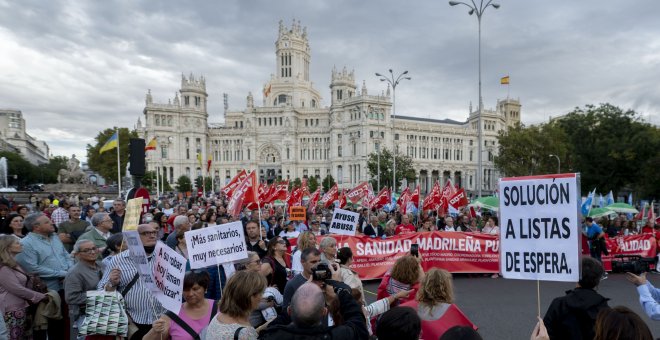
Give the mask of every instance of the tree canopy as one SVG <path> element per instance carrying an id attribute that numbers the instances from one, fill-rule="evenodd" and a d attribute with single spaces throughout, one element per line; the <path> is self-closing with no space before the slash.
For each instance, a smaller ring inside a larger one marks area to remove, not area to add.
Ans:
<path id="1" fill-rule="evenodd" d="M 396 155 L 396 174 L 397 188 L 400 188 L 401 181 L 405 178 L 410 183 L 416 179 L 416 173 L 414 168 L 412 159 L 410 157 L 403 155 Z M 392 187 L 393 157 L 392 153 L 388 149 L 383 148 L 380 154 L 380 181 L 381 187 L 387 186 Z M 373 188 L 377 188 L 378 168 L 379 168 L 378 155 L 377 151 L 368 155 L 367 165 Z"/>
<path id="2" fill-rule="evenodd" d="M 507 176 L 515 176 L 557 173 L 557 160 L 549 154 L 560 156 L 562 172 L 581 172 L 581 188 L 584 193 L 595 188 L 600 192 L 631 190 L 637 193 L 637 197 L 657 197 L 660 192 L 660 176 L 657 171 L 660 163 L 660 129 L 642 120 L 639 114 L 631 110 L 624 110 L 610 104 L 602 104 L 598 106 L 587 105 L 583 108 L 576 108 L 566 115 L 547 123 L 527 127 L 520 125 L 501 132 L 499 136 L 499 156 L 495 158 L 495 166 Z"/>
<path id="3" fill-rule="evenodd" d="M 88 165 L 90 169 L 98 173 L 109 182 L 117 182 L 117 152 L 114 148 L 99 155 L 99 151 L 114 133 L 116 128 L 108 128 L 98 133 L 95 139 L 96 145 L 87 144 L 87 155 Z M 129 140 L 132 138 L 138 138 L 138 134 L 135 130 L 131 131 L 127 128 L 119 128 L 118 142 L 120 150 L 120 173 L 123 178 L 126 174 L 126 167 L 129 161 Z"/>
<path id="4" fill-rule="evenodd" d="M 41 183 L 45 184 L 56 183 L 59 170 L 65 168 L 69 158 L 62 156 L 56 156 L 50 159 L 48 163 L 37 166 L 32 164 L 21 155 L 13 152 L 1 151 L 0 158 L 4 156 L 7 160 L 7 169 L 8 185 L 21 189 L 23 187 L 30 184 Z"/>

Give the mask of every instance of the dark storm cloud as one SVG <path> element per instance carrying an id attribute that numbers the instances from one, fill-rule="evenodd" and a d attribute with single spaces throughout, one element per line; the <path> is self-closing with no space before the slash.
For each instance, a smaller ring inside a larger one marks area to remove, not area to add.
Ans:
<path id="1" fill-rule="evenodd" d="M 378 94 L 387 89 L 373 73 L 409 70 L 413 80 L 401 83 L 397 90 L 397 114 L 465 120 L 470 103 L 477 108 L 477 21 L 464 6 L 450 7 L 446 1 L 197 1 L 193 2 L 171 1 L 30 1 L 12 2 L 0 0 L 0 79 L 0 105 L 24 111 L 29 133 L 47 141 L 55 154 L 84 154 L 84 146 L 102 129 L 116 125 L 132 127 L 141 115 L 146 91 L 150 88 L 156 102 L 166 102 L 177 91 L 182 73 L 206 76 L 211 121 L 221 121 L 223 91 L 230 95 L 230 108 L 244 108 L 246 94 L 251 91 L 260 104 L 262 86 L 275 70 L 274 44 L 280 19 L 288 27 L 294 17 L 307 27 L 312 51 L 311 77 L 327 106 L 331 68 L 355 70 L 356 82 L 360 89 L 364 80 L 370 94 Z M 590 0 L 578 2 L 565 0 L 548 2 L 516 0 L 502 1 L 500 10 L 488 9 L 482 20 L 482 75 L 484 106 L 494 108 L 497 99 L 507 97 L 507 88 L 499 84 L 500 76 L 511 75 L 510 97 L 522 99 L 524 123 L 537 123 L 567 112 L 577 106 L 607 102 L 643 113 L 645 118 L 659 124 L 660 90 L 660 26 L 655 15 L 659 4 L 653 0 L 626 2 Z"/>

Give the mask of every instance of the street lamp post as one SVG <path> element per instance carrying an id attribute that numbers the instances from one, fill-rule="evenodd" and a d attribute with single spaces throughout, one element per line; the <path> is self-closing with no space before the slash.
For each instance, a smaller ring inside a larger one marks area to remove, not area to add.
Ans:
<path id="1" fill-rule="evenodd" d="M 389 69 L 389 76 L 383 75 L 379 73 L 375 73 L 376 77 L 380 77 L 380 81 L 385 81 L 389 83 L 392 88 L 392 129 L 393 151 L 393 186 L 392 193 L 396 192 L 396 156 L 397 154 L 394 127 L 394 122 L 396 115 L 396 97 L 395 95 L 397 86 L 401 80 L 411 80 L 412 77 L 404 76 L 408 74 L 407 70 L 395 77 L 392 69 Z"/>
<path id="2" fill-rule="evenodd" d="M 560 169 L 561 167 L 561 162 L 559 156 L 552 154 L 550 154 L 549 157 L 555 157 L 558 163 L 557 174 L 561 173 Z"/>
<path id="3" fill-rule="evenodd" d="M 492 2 L 492 0 L 488 0 L 484 6 L 484 0 L 481 0 L 478 7 L 475 1 L 471 1 L 471 5 L 460 1 L 449 1 L 449 6 L 455 6 L 461 4 L 470 8 L 469 15 L 476 14 L 478 21 L 478 94 L 479 98 L 478 119 L 478 170 L 476 179 L 478 188 L 478 197 L 482 197 L 482 179 L 483 175 L 482 164 L 482 150 L 483 146 L 482 135 L 482 115 L 483 107 L 481 77 L 481 18 L 487 7 L 491 6 L 497 10 L 501 5 Z"/>

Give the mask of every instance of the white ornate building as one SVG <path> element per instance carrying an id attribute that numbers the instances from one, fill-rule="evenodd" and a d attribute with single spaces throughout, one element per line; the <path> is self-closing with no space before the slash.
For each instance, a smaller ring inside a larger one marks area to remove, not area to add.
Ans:
<path id="1" fill-rule="evenodd" d="M 223 183 L 242 169 L 256 169 L 261 180 L 272 181 L 278 177 L 291 179 L 315 176 L 321 179 L 330 173 L 342 187 L 351 187 L 360 182 L 371 179 L 367 167 L 368 156 L 380 146 L 392 150 L 395 144 L 399 152 L 411 156 L 423 191 L 430 190 L 434 180 L 451 178 L 470 192 L 476 191 L 477 152 L 477 112 L 470 113 L 465 122 L 408 117 L 397 114 L 394 120 L 391 114 L 391 99 L 390 90 L 380 95 L 369 95 L 364 83 L 359 90 L 352 71 L 332 69 L 330 86 L 330 107 L 321 107 L 321 94 L 312 85 L 309 74 L 311 54 L 306 28 L 295 22 L 288 28 L 280 23 L 276 49 L 276 69 L 264 86 L 261 106 L 256 105 L 252 93 L 248 94 L 245 108 L 238 110 L 225 110 L 223 124 L 208 124 L 206 83 L 204 77 L 182 76 L 180 90 L 168 104 L 154 103 L 150 91 L 146 96 L 146 105 L 143 111 L 145 123 L 138 119 L 138 129 L 148 143 L 155 135 L 158 141 L 157 151 L 147 153 L 148 170 L 163 169 L 159 172 L 172 184 L 181 174 L 194 178 L 206 173 L 206 159 L 212 158 L 211 176 Z M 485 110 L 482 117 L 484 138 L 483 191 L 487 193 L 495 189 L 498 176 L 491 159 L 497 150 L 497 132 L 520 121 L 520 101 L 507 99 L 498 101 L 496 110 Z M 202 166 L 198 163 L 197 153 L 202 155 Z"/>
<path id="2" fill-rule="evenodd" d="M 37 139 L 33 137 L 26 132 L 26 122 L 20 110 L 6 109 L 0 109 L 0 150 L 20 153 L 26 160 L 35 165 L 45 164 L 49 162 L 49 147 L 46 142 Z"/>

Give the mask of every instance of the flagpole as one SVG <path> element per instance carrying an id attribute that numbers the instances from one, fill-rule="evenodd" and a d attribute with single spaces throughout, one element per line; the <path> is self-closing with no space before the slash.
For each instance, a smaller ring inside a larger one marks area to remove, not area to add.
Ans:
<path id="1" fill-rule="evenodd" d="M 116 128 L 117 138 L 117 162 L 118 182 L 118 196 L 121 200 L 122 196 L 121 194 L 122 192 L 121 186 L 122 186 L 121 180 L 120 155 L 120 150 L 119 135 L 118 128 Z"/>
<path id="2" fill-rule="evenodd" d="M 157 198 L 160 197 L 160 193 L 159 195 L 160 189 L 160 166 L 156 165 L 156 193 Z"/>

